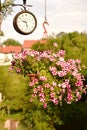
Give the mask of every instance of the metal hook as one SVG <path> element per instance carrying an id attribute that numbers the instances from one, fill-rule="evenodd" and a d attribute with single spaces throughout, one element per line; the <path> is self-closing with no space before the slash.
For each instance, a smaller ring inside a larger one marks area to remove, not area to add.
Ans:
<path id="1" fill-rule="evenodd" d="M 47 30 L 45 26 L 50 24 L 46 21 L 45 20 L 43 24 L 44 32 L 44 37 L 47 37 Z"/>

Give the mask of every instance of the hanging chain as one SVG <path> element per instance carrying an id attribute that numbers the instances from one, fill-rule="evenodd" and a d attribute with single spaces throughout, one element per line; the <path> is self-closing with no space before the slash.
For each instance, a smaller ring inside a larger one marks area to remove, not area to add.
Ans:
<path id="1" fill-rule="evenodd" d="M 45 26 L 45 25 L 49 25 L 49 23 L 47 21 L 46 10 L 47 12 L 46 7 L 46 3 L 47 5 L 46 0 L 45 1 L 45 17 L 44 15 L 45 21 L 43 23 L 44 34 L 43 37 L 46 38 L 47 38 L 47 30 Z"/>
<path id="2" fill-rule="evenodd" d="M 47 12 L 46 7 L 46 0 L 45 1 L 45 19 L 47 22 L 46 14 L 46 10 Z"/>

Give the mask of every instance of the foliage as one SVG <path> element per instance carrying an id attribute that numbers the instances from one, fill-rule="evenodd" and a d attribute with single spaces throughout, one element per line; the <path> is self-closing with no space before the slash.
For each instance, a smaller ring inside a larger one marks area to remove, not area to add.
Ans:
<path id="1" fill-rule="evenodd" d="M 12 6 L 11 5 L 13 4 L 14 0 L 4 0 L 2 4 L 0 0 L 0 36 L 4 36 L 4 33 L 1 29 L 1 25 L 4 18 L 6 18 L 8 14 L 12 14 L 10 13 L 14 10 L 12 10 Z"/>
<path id="2" fill-rule="evenodd" d="M 2 16 L 2 21 L 3 19 L 3 18 L 7 17 L 8 14 L 11 14 L 12 10 L 11 4 L 12 5 L 14 1 L 15 0 L 4 0 L 2 4 L 1 2 L 1 6 Z"/>
<path id="3" fill-rule="evenodd" d="M 87 128 L 86 113 L 87 115 L 87 102 L 85 102 L 81 100 L 80 102 L 69 105 L 64 104 L 60 109 L 59 107 L 59 110 L 61 114 L 61 120 L 62 120 L 64 124 L 61 126 L 56 125 L 56 129 L 63 130 L 65 129 L 70 130 L 70 129 L 73 130 L 79 130 L 77 129 L 82 130 L 86 130 Z"/>
<path id="4" fill-rule="evenodd" d="M 10 115 L 7 115 L 7 112 L 6 107 L 2 107 L 2 109 L 0 109 L 0 128 L 1 130 L 3 129 L 2 124 L 3 121 L 8 118 L 12 118 L 21 120 L 22 125 L 18 127 L 18 130 L 28 130 L 26 129 L 33 130 L 80 130 L 87 130 L 87 95 L 82 94 L 82 97 L 79 102 L 74 103 L 70 104 L 63 103 L 59 105 L 55 105 L 51 102 L 48 103 L 48 106 L 45 110 L 43 107 L 40 103 L 36 102 L 30 102 L 29 100 L 33 91 L 32 88 L 34 87 L 29 87 L 30 78 L 27 75 L 25 79 L 22 75 L 13 73 L 9 73 L 8 70 L 9 66 L 0 66 L 0 90 L 3 94 L 3 98 L 4 106 L 6 106 L 8 102 L 7 103 L 6 98 L 9 102 L 10 108 Z M 75 32 L 71 33 L 67 34 L 66 33 L 61 36 L 56 37 L 58 38 L 53 39 L 49 38 L 46 44 L 42 46 L 42 43 L 40 46 L 38 43 L 36 48 L 35 46 L 35 50 L 43 51 L 44 50 L 48 50 L 50 47 L 50 50 L 54 51 L 53 43 L 58 43 L 58 48 L 56 48 L 56 50 L 57 52 L 59 48 L 66 51 L 65 60 L 66 61 L 71 58 L 77 60 L 75 59 L 80 59 L 81 61 L 81 66 L 85 64 L 86 67 L 87 67 L 87 34 L 83 33 L 74 33 Z M 85 69 L 80 70 L 82 75 L 84 75 L 85 79 L 84 83 L 87 84 L 87 68 L 84 68 Z M 76 38 L 76 42 L 75 44 L 72 42 L 74 38 L 74 41 Z M 1 103 L 0 106 L 2 106 Z M 17 107 L 16 105 L 17 102 Z M 13 98 L 12 96 L 13 94 Z"/>
<path id="5" fill-rule="evenodd" d="M 4 35 L 3 31 L 0 31 L 0 36 L 4 36 Z"/>
<path id="6" fill-rule="evenodd" d="M 10 67 L 6 66 L 8 67 L 0 66 L 0 72 L 2 75 L 0 77 L 0 92 L 2 93 L 3 99 L 3 100 L 0 105 L 2 111 L 3 110 L 5 112 L 4 119 L 7 113 L 8 114 L 17 113 L 22 111 L 22 106 L 23 108 L 22 104 L 23 105 L 22 101 L 25 95 L 25 85 L 26 87 L 25 82 L 25 80 L 23 76 L 16 76 L 16 75 L 9 72 L 8 73 L 8 68 Z M 8 112 L 8 108 L 9 106 L 9 110 Z M 14 79 L 16 80 L 13 80 Z"/>
<path id="7" fill-rule="evenodd" d="M 53 126 L 54 125 L 50 123 L 52 122 L 49 121 L 51 121 L 51 117 L 48 115 L 46 113 L 43 109 L 44 108 L 41 108 L 37 106 L 36 107 L 33 103 L 30 108 L 29 106 L 28 108 L 30 109 L 26 109 L 27 111 L 27 113 L 23 113 L 23 119 L 21 121 L 24 126 L 29 127 L 29 130 L 39 130 L 37 129 L 44 130 L 42 129 L 47 130 L 55 130 Z M 32 110 L 31 108 L 32 106 Z"/>
<path id="8" fill-rule="evenodd" d="M 65 58 L 68 59 L 72 58 L 73 59 L 80 59 L 83 65 L 87 66 L 87 57 L 86 59 L 87 51 L 87 33 L 83 32 L 80 33 L 76 31 L 74 32 L 66 33 L 62 32 L 64 33 L 60 33 L 55 37 L 57 38 L 50 38 L 50 36 L 47 40 L 46 44 L 38 43 L 32 46 L 32 49 L 40 51 L 47 50 L 53 50 L 53 43 L 56 43 L 54 42 L 58 43 L 59 46 L 57 47 L 60 49 L 61 51 L 61 49 L 66 51 L 66 53 Z"/>
<path id="9" fill-rule="evenodd" d="M 21 44 L 17 41 L 13 39 L 10 38 L 6 40 L 2 43 L 2 45 L 11 46 L 9 45 L 16 46 L 21 46 Z"/>
<path id="10" fill-rule="evenodd" d="M 67 33 L 62 36 L 63 37 L 58 37 L 54 40 L 57 40 L 55 41 L 59 43 L 59 47 L 62 49 L 66 50 L 66 57 L 67 59 L 73 57 L 71 58 L 78 59 L 79 58 L 82 62 L 83 64 L 87 65 L 86 62 L 87 64 L 87 57 L 86 59 L 87 51 L 87 34 L 85 33 L 71 32 L 73 33 Z M 51 40 L 50 38 L 50 42 L 53 42 Z"/>

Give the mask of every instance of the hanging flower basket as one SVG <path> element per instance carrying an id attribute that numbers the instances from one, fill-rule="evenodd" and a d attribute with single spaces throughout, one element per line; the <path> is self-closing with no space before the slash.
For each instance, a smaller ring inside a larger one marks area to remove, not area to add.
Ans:
<path id="1" fill-rule="evenodd" d="M 48 50 L 42 52 L 33 50 L 29 50 L 25 51 L 25 50 L 20 54 L 15 54 L 13 57 L 13 59 L 12 64 L 10 68 L 13 72 L 14 69 L 17 73 L 23 74 L 24 76 L 28 75 L 30 78 L 29 88 L 30 87 L 32 87 L 33 91 L 30 101 L 38 101 L 43 104 L 43 105 L 45 109 L 50 102 L 51 102 L 56 105 L 61 104 L 63 103 L 61 102 L 66 102 L 67 104 L 71 104 L 72 102 L 76 102 L 80 100 L 82 96 L 83 93 L 87 94 L 87 86 L 84 81 L 85 81 L 84 75 L 82 75 L 81 70 L 81 69 L 85 69 L 81 67 L 81 63 L 79 59 L 73 60 L 75 59 L 65 59 L 65 50 L 61 50 L 55 49 L 54 51 Z M 57 47 L 57 43 L 55 43 L 53 48 L 55 48 Z M 56 50 L 58 51 L 55 51 Z"/>
<path id="2" fill-rule="evenodd" d="M 27 74 L 28 77 L 29 75 L 30 81 L 32 81 L 37 78 L 38 80 L 38 74 Z"/>

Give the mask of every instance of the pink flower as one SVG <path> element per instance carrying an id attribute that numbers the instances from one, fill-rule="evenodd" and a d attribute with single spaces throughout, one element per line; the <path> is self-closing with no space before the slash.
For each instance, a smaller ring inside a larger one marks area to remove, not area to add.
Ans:
<path id="1" fill-rule="evenodd" d="M 12 71 L 14 68 L 13 66 L 10 66 L 9 69 L 10 70 Z"/>
<path id="2" fill-rule="evenodd" d="M 18 67 L 16 70 L 17 73 L 20 73 L 21 71 L 20 67 L 19 69 Z"/>
<path id="3" fill-rule="evenodd" d="M 41 92 L 40 94 L 39 92 L 39 97 L 40 97 L 44 98 L 45 96 L 45 94 Z"/>
<path id="4" fill-rule="evenodd" d="M 72 98 L 73 100 L 72 92 L 70 90 L 67 95 L 67 102 L 71 102 Z"/>
<path id="5" fill-rule="evenodd" d="M 54 89 L 54 87 L 50 87 L 50 90 L 53 91 Z"/>
<path id="6" fill-rule="evenodd" d="M 66 71 L 59 71 L 58 74 L 59 77 L 63 77 L 67 74 Z"/>
<path id="7" fill-rule="evenodd" d="M 20 59 L 20 54 L 19 53 L 15 53 L 15 55 L 13 57 L 16 59 Z"/>
<path id="8" fill-rule="evenodd" d="M 38 85 L 37 89 L 39 90 L 37 91 L 43 92 L 43 87 L 40 85 Z"/>
<path id="9" fill-rule="evenodd" d="M 33 93 L 32 96 L 33 98 L 37 96 L 36 93 Z"/>
<path id="10" fill-rule="evenodd" d="M 24 60 L 25 59 L 27 55 L 27 51 L 23 51 L 21 55 L 22 59 Z"/>
<path id="11" fill-rule="evenodd" d="M 56 105 L 58 105 L 58 99 L 56 98 L 51 99 L 51 101 Z"/>
<path id="12" fill-rule="evenodd" d="M 75 83 L 75 85 L 81 87 L 79 86 L 83 86 L 83 81 L 79 80 Z"/>
<path id="13" fill-rule="evenodd" d="M 14 59 L 12 62 L 11 60 L 11 65 L 14 66 L 15 66 L 16 61 L 15 63 Z"/>
<path id="14" fill-rule="evenodd" d="M 65 51 L 64 50 L 60 50 L 59 53 L 60 57 L 65 55 Z"/>
<path id="15" fill-rule="evenodd" d="M 35 83 L 34 82 L 30 82 L 29 85 L 30 86 L 32 86 L 30 87 L 34 86 Z"/>
<path id="16" fill-rule="evenodd" d="M 44 103 L 43 106 L 45 109 L 47 107 L 47 103 Z"/>
<path id="17" fill-rule="evenodd" d="M 51 61 L 55 61 L 55 58 L 52 56 L 50 56 L 49 59 Z"/>
<path id="18" fill-rule="evenodd" d="M 50 88 L 50 84 L 46 83 L 48 84 L 45 84 L 45 88 Z"/>
<path id="19" fill-rule="evenodd" d="M 53 43 L 53 44 L 56 48 L 58 45 L 58 43 Z"/>
<path id="20" fill-rule="evenodd" d="M 40 98 L 40 102 L 45 102 L 45 99 L 44 98 Z"/>
<path id="21" fill-rule="evenodd" d="M 37 88 L 34 88 L 33 92 L 34 90 L 34 94 L 37 94 L 38 91 Z"/>
<path id="22" fill-rule="evenodd" d="M 31 80 L 29 86 L 34 86 L 38 81 L 38 79 L 37 78 L 33 78 L 32 81 Z"/>
<path id="23" fill-rule="evenodd" d="M 52 93 L 51 91 L 50 96 L 52 100 L 55 96 L 55 93 L 53 92 Z"/>
<path id="24" fill-rule="evenodd" d="M 79 91 L 77 91 L 76 93 L 76 97 L 78 98 L 79 101 L 81 99 L 81 95 Z"/>
<path id="25" fill-rule="evenodd" d="M 56 82 L 52 82 L 52 85 L 55 86 L 58 84 Z"/>
<path id="26" fill-rule="evenodd" d="M 51 67 L 48 69 L 52 72 L 53 76 L 57 75 L 57 68 L 55 67 Z"/>
<path id="27" fill-rule="evenodd" d="M 48 79 L 44 76 L 40 76 L 40 80 L 42 81 L 46 81 Z"/>

